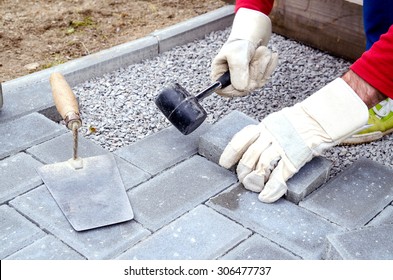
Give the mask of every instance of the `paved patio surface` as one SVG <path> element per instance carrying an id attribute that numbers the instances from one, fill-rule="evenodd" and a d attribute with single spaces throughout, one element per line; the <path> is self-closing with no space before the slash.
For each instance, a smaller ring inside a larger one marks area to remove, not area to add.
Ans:
<path id="1" fill-rule="evenodd" d="M 217 163 L 220 154 L 235 132 L 256 120 L 238 111 L 233 111 L 214 124 L 205 124 L 189 136 L 184 136 L 172 127 L 168 128 L 114 152 L 135 217 L 132 221 L 77 233 L 68 222 L 36 172 L 36 168 L 43 165 L 68 160 L 72 135 L 67 129 L 53 121 L 54 110 L 47 78 L 51 71 L 58 70 L 74 77 L 83 72 L 89 77 L 80 77 L 80 81 L 119 67 L 119 56 L 109 56 L 123 50 L 122 57 L 135 57 L 135 48 L 138 54 L 156 55 L 158 51 L 184 42 L 184 34 L 194 34 L 193 36 L 229 26 L 233 15 L 230 9 L 225 8 L 205 16 L 129 44 L 107 52 L 103 55 L 94 55 L 69 64 L 6 83 L 4 89 L 4 106 L 0 112 L 0 241 L 0 259 L 82 260 L 87 259 L 182 259 L 276 259 L 280 260 L 301 259 L 311 260 L 328 259 L 393 259 L 393 169 L 366 158 L 360 159 L 334 178 L 328 180 L 331 161 L 317 156 L 288 181 L 289 193 L 275 204 L 263 204 L 257 198 L 257 194 L 244 190 L 233 171 L 222 168 Z M 85 157 L 110 153 L 89 140 L 80 138 L 80 156 Z M 32 98 L 31 93 L 37 93 L 37 98 Z"/>

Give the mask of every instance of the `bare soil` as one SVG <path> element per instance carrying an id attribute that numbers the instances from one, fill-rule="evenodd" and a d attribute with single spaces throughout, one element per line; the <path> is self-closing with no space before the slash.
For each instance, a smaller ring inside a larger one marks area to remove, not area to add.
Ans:
<path id="1" fill-rule="evenodd" d="M 155 30 L 160 29 L 208 12 L 226 5 L 227 0 L 83 0 L 66 0 L 61 1 L 49 0 L 0 0 L 0 83 L 37 71 L 57 65 L 73 59 L 103 50 L 147 35 Z"/>

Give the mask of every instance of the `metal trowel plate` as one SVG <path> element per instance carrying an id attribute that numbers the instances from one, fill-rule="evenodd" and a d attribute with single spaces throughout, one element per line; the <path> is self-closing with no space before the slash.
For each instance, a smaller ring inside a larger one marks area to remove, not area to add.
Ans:
<path id="1" fill-rule="evenodd" d="M 83 168 L 79 169 L 74 169 L 69 162 L 64 162 L 46 165 L 38 168 L 38 172 L 53 197 L 72 226 L 77 231 L 81 231 L 127 221 L 133 219 L 134 215 L 114 157 L 110 154 L 93 157 L 83 158 Z"/>

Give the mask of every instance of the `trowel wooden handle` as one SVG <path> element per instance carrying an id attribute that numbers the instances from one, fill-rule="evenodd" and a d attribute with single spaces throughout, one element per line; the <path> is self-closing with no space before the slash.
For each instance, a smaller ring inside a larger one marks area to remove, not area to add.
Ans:
<path id="1" fill-rule="evenodd" d="M 67 127 L 70 128 L 69 122 L 73 122 L 77 121 L 80 127 L 79 107 L 75 96 L 71 88 L 61 73 L 56 72 L 51 74 L 50 79 L 50 83 L 55 104 L 58 111 L 62 117 L 66 122 Z"/>

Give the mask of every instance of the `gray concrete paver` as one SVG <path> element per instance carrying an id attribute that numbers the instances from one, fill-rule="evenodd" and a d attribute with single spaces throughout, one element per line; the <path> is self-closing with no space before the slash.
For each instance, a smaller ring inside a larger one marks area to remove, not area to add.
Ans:
<path id="1" fill-rule="evenodd" d="M 19 153 L 15 155 L 4 159 L 0 161 L 0 204 L 1 204 L 29 190 L 42 184 L 42 181 L 35 169 L 42 165 L 41 163 L 31 157 L 31 156 L 24 153 Z"/>
<path id="2" fill-rule="evenodd" d="M 214 197 L 207 202 L 207 205 L 215 209 L 221 213 L 233 219 L 244 226 L 253 230 L 263 236 L 273 241 L 304 259 L 320 259 L 325 249 L 326 244 L 325 239 L 326 235 L 332 233 L 339 232 L 343 230 L 342 228 L 290 202 L 285 199 L 281 199 L 272 204 L 261 203 L 258 199 L 257 194 L 246 190 L 241 184 L 236 185 Z"/>
<path id="3" fill-rule="evenodd" d="M 84 260 L 85 258 L 53 236 L 51 235 L 47 235 L 44 237 L 36 241 L 30 245 L 13 254 L 6 258 L 8 260 Z"/>
<path id="4" fill-rule="evenodd" d="M 301 258 L 279 246 L 271 241 L 257 234 L 254 235 L 244 241 L 232 250 L 219 259 L 228 260 L 295 260 Z"/>
<path id="5" fill-rule="evenodd" d="M 88 259 L 110 259 L 115 257 L 136 243 L 150 234 L 150 232 L 134 221 L 132 221 L 81 232 L 76 232 L 71 226 L 61 211 L 45 186 L 43 185 L 29 192 L 10 201 L 10 205 L 31 219 L 38 223 L 40 227 L 51 233 L 82 255 Z"/>
<path id="6" fill-rule="evenodd" d="M 199 136 L 203 133 L 207 131 L 210 125 L 206 123 L 204 124 L 188 136 L 183 135 L 173 127 L 170 127 L 143 139 L 134 144 L 121 148 L 113 153 L 152 175 L 155 175 L 172 166 L 184 160 L 197 153 Z"/>
<path id="7" fill-rule="evenodd" d="M 151 259 L 173 259 L 190 260 L 215 259 L 249 236 L 251 232 L 211 209 L 205 206 L 201 205 L 164 227 L 117 258 L 120 259 L 140 259 L 144 260 Z"/>
<path id="8" fill-rule="evenodd" d="M 195 207 L 236 182 L 236 177 L 230 172 L 199 156 L 195 156 L 187 160 L 146 182 L 132 189 L 128 193 L 134 211 L 135 219 L 149 229 L 155 231 L 176 218 Z"/>
<path id="9" fill-rule="evenodd" d="M 0 234 L 1 245 L 0 248 L 0 259 L 3 259 L 8 256 L 16 252 L 26 246 L 32 243 L 36 240 L 42 238 L 45 234 L 42 230 L 32 223 L 25 218 L 16 211 L 10 207 L 6 205 L 0 205 L 0 223 L 1 221 Z"/>
<path id="10" fill-rule="evenodd" d="M 393 260 L 393 244 L 392 240 L 393 230 L 393 224 L 387 224 L 375 227 L 372 226 L 357 230 L 350 231 L 345 233 L 328 235 L 329 246 L 324 257 L 328 259 L 363 260 Z"/>
<path id="11" fill-rule="evenodd" d="M 65 128 L 51 121 L 42 115 L 37 113 L 33 113 L 14 120 L 0 124 L 0 159 L 1 159 L 10 155 L 15 154 L 28 148 L 50 139 L 65 132 Z"/>
<path id="12" fill-rule="evenodd" d="M 322 216 L 329 220 L 349 229 L 359 228 L 365 225 L 393 200 L 393 189 L 391 183 L 393 180 L 393 171 L 383 165 L 368 159 L 360 159 L 353 164 L 339 175 L 328 182 L 321 188 L 317 190 L 300 203 L 301 206 Z"/>

